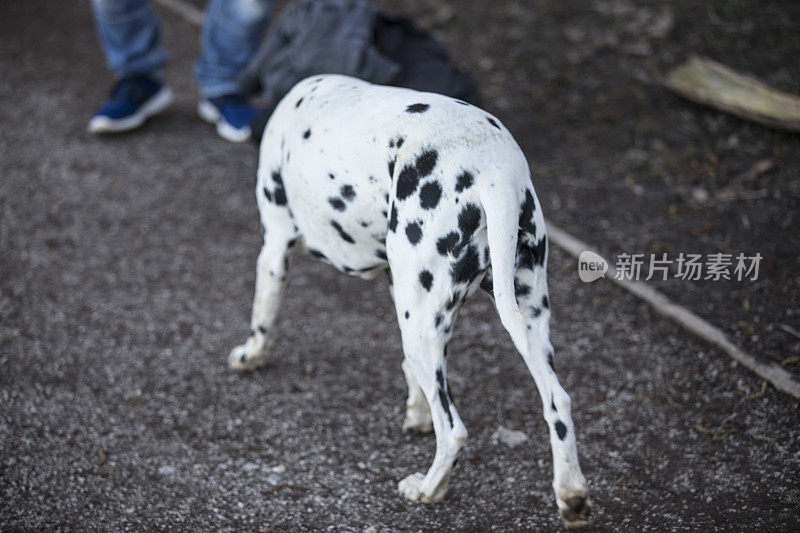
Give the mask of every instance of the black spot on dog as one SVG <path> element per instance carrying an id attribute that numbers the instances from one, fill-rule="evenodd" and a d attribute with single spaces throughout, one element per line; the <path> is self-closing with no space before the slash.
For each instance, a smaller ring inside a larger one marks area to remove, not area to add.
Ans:
<path id="1" fill-rule="evenodd" d="M 548 309 L 549 309 L 549 300 L 547 295 L 543 296 L 541 304 L 543 308 Z"/>
<path id="2" fill-rule="evenodd" d="M 404 314 L 404 316 L 407 320 L 410 316 L 410 313 L 407 309 Z"/>
<path id="3" fill-rule="evenodd" d="M 424 184 L 420 190 L 420 204 L 423 209 L 434 209 L 438 204 L 442 193 L 442 189 L 439 183 L 435 181 Z"/>
<path id="4" fill-rule="evenodd" d="M 345 241 L 351 243 L 355 242 L 353 238 L 347 233 L 343 229 L 336 220 L 331 220 L 330 223 L 334 229 L 338 232 L 341 238 Z"/>
<path id="5" fill-rule="evenodd" d="M 330 197 L 328 200 L 329 204 L 336 210 L 339 211 L 343 211 L 346 209 L 346 205 L 340 198 L 334 197 Z"/>
<path id="6" fill-rule="evenodd" d="M 313 256 L 319 259 L 327 259 L 327 257 L 321 252 L 315 249 L 309 249 L 309 253 Z"/>
<path id="7" fill-rule="evenodd" d="M 535 209 L 535 203 L 534 198 L 530 190 L 526 190 L 525 199 L 521 207 L 519 219 L 519 228 L 533 235 L 536 233 L 536 228 L 533 222 L 533 216 Z"/>
<path id="8" fill-rule="evenodd" d="M 438 151 L 430 149 L 423 152 L 416 160 L 416 169 L 420 177 L 424 177 L 430 174 L 433 170 L 436 164 L 438 157 Z"/>
<path id="9" fill-rule="evenodd" d="M 273 202 L 273 198 L 272 195 L 266 187 L 263 188 L 263 193 L 268 202 Z"/>
<path id="10" fill-rule="evenodd" d="M 515 294 L 518 298 L 526 296 L 530 293 L 531 287 L 525 284 L 519 282 L 515 279 Z"/>
<path id="11" fill-rule="evenodd" d="M 438 394 L 440 402 L 443 408 L 447 413 L 450 425 L 453 426 L 453 419 L 450 407 L 451 397 L 447 389 L 447 385 L 444 379 L 444 377 L 441 367 L 436 372 L 436 376 L 438 387 Z"/>
<path id="12" fill-rule="evenodd" d="M 552 394 L 551 395 L 551 410 L 555 412 L 557 412 L 557 409 L 554 402 L 554 398 Z"/>
<path id="13" fill-rule="evenodd" d="M 394 169 L 396 161 L 396 159 L 393 159 L 388 162 L 388 170 L 390 178 L 392 178 L 394 174 Z"/>
<path id="14" fill-rule="evenodd" d="M 329 173 L 329 178 L 333 180 L 335 179 L 335 175 L 331 173 Z"/>
<path id="15" fill-rule="evenodd" d="M 462 192 L 472 186 L 474 182 L 474 177 L 469 171 L 464 171 L 457 177 L 455 189 L 456 192 Z"/>
<path id="16" fill-rule="evenodd" d="M 530 306 L 530 311 L 532 315 L 533 318 L 537 318 L 542 314 L 542 310 L 540 307 L 533 305 L 535 306 Z"/>
<path id="17" fill-rule="evenodd" d="M 487 120 L 491 125 L 499 130 L 501 129 L 500 127 L 494 119 L 490 117 L 487 117 Z"/>
<path id="18" fill-rule="evenodd" d="M 405 230 L 407 237 L 409 241 L 412 245 L 416 245 L 421 240 L 422 236 L 422 230 L 420 224 L 417 222 L 412 222 L 407 225 Z"/>
<path id="19" fill-rule="evenodd" d="M 471 238 L 473 234 L 477 229 L 480 223 L 481 211 L 479 207 L 473 203 L 469 203 L 463 207 L 458 217 L 458 224 L 462 234 L 462 244 L 468 242 Z"/>
<path id="20" fill-rule="evenodd" d="M 274 202 L 276 205 L 283 206 L 287 204 L 287 199 L 285 193 L 285 189 L 282 187 L 276 187 L 274 194 Z"/>
<path id="21" fill-rule="evenodd" d="M 444 256 L 448 254 L 453 252 L 460 238 L 460 236 L 457 232 L 453 231 L 442 237 L 437 241 L 437 250 L 440 255 Z"/>
<path id="22" fill-rule="evenodd" d="M 555 371 L 554 366 L 554 355 L 552 351 L 550 351 L 547 355 L 547 360 L 549 367 L 550 365 L 551 370 Z"/>
<path id="23" fill-rule="evenodd" d="M 388 259 L 386 254 L 384 250 L 379 249 L 375 251 L 376 258 L 377 257 L 385 261 L 386 260 Z"/>
<path id="24" fill-rule="evenodd" d="M 396 195 L 399 200 L 404 200 L 413 194 L 417 188 L 419 180 L 419 175 L 416 168 L 409 166 L 405 166 L 401 171 L 397 181 Z"/>
<path id="25" fill-rule="evenodd" d="M 462 296 L 461 292 L 455 291 L 451 296 L 446 305 L 446 310 L 450 311 L 454 309 L 458 304 L 461 300 Z"/>
<path id="26" fill-rule="evenodd" d="M 311 134 L 311 130 L 309 129 L 307 129 L 303 134 L 303 138 L 306 139 L 308 139 L 309 138 Z"/>
<path id="27" fill-rule="evenodd" d="M 491 295 L 493 295 L 493 280 L 491 275 L 487 274 L 481 281 L 480 288 L 487 292 Z"/>
<path id="28" fill-rule="evenodd" d="M 533 269 L 537 265 L 542 266 L 544 263 L 546 252 L 546 237 L 543 237 L 539 243 L 535 245 L 531 245 L 521 240 L 518 245 L 517 256 L 517 264 L 519 268 Z"/>
<path id="29" fill-rule="evenodd" d="M 477 276 L 480 271 L 479 259 L 477 250 L 473 245 L 469 245 L 462 257 L 451 265 L 450 273 L 452 280 L 456 283 L 469 283 Z"/>
<path id="30" fill-rule="evenodd" d="M 303 97 L 302 97 L 296 102 L 295 107 L 295 108 L 299 108 L 303 101 Z"/>
<path id="31" fill-rule="evenodd" d="M 399 137 L 397 140 L 396 144 L 397 148 L 401 148 L 404 142 L 404 138 L 403 137 Z"/>
<path id="32" fill-rule="evenodd" d="M 419 275 L 419 281 L 423 288 L 425 288 L 428 293 L 431 289 L 433 280 L 433 276 L 431 272 L 427 270 L 422 270 Z"/>
<path id="33" fill-rule="evenodd" d="M 435 324 L 435 328 L 436 326 L 438 328 L 441 324 L 443 320 L 443 316 L 441 313 L 437 313 L 435 316 L 435 321 L 434 319 Z"/>
<path id="34" fill-rule="evenodd" d="M 283 186 L 282 176 L 281 176 L 280 172 L 274 171 L 276 172 L 272 172 L 271 177 L 273 181 L 276 185 Z"/>
<path id="35" fill-rule="evenodd" d="M 390 140 L 389 145 L 390 148 L 394 148 L 395 142 L 394 144 L 394 140 Z"/>
<path id="36" fill-rule="evenodd" d="M 424 112 L 429 109 L 430 105 L 421 103 L 417 103 L 415 104 L 410 105 L 406 108 L 406 112 L 411 113 L 420 113 Z"/>
<path id="37" fill-rule="evenodd" d="M 389 202 L 389 195 L 390 194 L 386 193 L 384 195 L 384 202 L 388 204 Z"/>
<path id="38" fill-rule="evenodd" d="M 360 226 L 365 228 L 369 226 L 370 224 L 369 222 L 361 220 L 362 221 L 359 221 Z"/>
<path id="39" fill-rule="evenodd" d="M 292 248 L 297 244 L 298 240 L 298 238 L 294 238 L 287 242 L 287 248 L 291 249 Z"/>
<path id="40" fill-rule="evenodd" d="M 391 215 L 388 228 L 393 232 L 395 232 L 397 227 L 398 222 L 398 218 L 396 206 L 392 205 L 391 211 Z"/>
<path id="41" fill-rule="evenodd" d="M 567 433 L 567 429 L 565 425 L 561 420 L 557 420 L 555 424 L 555 428 L 558 438 L 563 441 Z"/>
<path id="42" fill-rule="evenodd" d="M 262 324 L 258 326 L 258 330 L 262 335 L 266 335 L 268 331 L 268 326 L 264 324 Z"/>
<path id="43" fill-rule="evenodd" d="M 345 200 L 352 201 L 356 197 L 356 193 L 352 185 L 346 184 L 341 187 L 340 193 Z"/>

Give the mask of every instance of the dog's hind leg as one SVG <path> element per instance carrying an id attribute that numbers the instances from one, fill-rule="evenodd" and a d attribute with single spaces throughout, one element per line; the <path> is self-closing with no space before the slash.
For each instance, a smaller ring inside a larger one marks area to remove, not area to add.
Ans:
<path id="1" fill-rule="evenodd" d="M 402 367 L 406 380 L 408 388 L 408 395 L 406 403 L 406 415 L 402 427 L 404 431 L 417 431 L 421 433 L 430 433 L 433 429 L 430 411 L 427 401 L 412 372 L 409 362 L 404 359 Z M 389 282 L 389 291 L 394 302 L 394 289 L 393 282 L 390 270 L 386 270 Z"/>
<path id="2" fill-rule="evenodd" d="M 407 360 L 403 360 L 402 366 L 406 379 L 409 391 L 406 406 L 406 416 L 402 428 L 407 431 L 417 431 L 421 433 L 430 433 L 433 429 L 430 409 L 423 393 L 413 374 L 410 364 Z"/>
<path id="3" fill-rule="evenodd" d="M 532 235 L 521 236 L 515 282 L 515 293 L 525 324 L 528 350 L 520 352 L 535 381 L 541 397 L 544 417 L 549 430 L 554 466 L 553 486 L 560 513 L 567 527 L 577 527 L 586 524 L 591 505 L 587 492 L 586 482 L 579 465 L 574 427 L 571 415 L 571 399 L 560 384 L 555 371 L 553 348 L 551 344 L 549 326 L 550 312 L 545 267 L 546 241 L 543 233 L 537 243 L 532 243 Z M 536 261 L 525 261 L 524 257 L 535 257 Z"/>
<path id="4" fill-rule="evenodd" d="M 256 284 L 252 310 L 250 335 L 245 343 L 234 348 L 229 354 L 228 362 L 231 367 L 237 370 L 251 370 L 266 363 L 271 345 L 274 339 L 273 328 L 282 299 L 288 265 L 288 255 L 298 238 L 298 231 L 287 204 L 280 171 L 265 169 L 263 157 L 262 157 L 256 193 L 261 219 L 263 238 L 263 244 L 257 261 Z"/>
<path id="5" fill-rule="evenodd" d="M 446 265 L 443 261 L 427 268 L 419 268 L 419 263 L 405 256 L 403 265 L 393 270 L 395 303 L 400 324 L 405 359 L 403 367 L 409 379 L 410 395 L 414 395 L 414 385 L 418 386 L 425 398 L 409 398 L 418 406 L 427 400 L 436 439 L 436 450 L 434 460 L 427 474 L 416 473 L 400 481 L 398 487 L 401 494 L 409 500 L 430 503 L 440 501 L 447 492 L 450 477 L 459 452 L 467 437 L 467 431 L 454 405 L 447 381 L 445 352 L 457 306 L 448 306 L 454 291 Z M 432 271 L 437 273 L 435 280 Z"/>

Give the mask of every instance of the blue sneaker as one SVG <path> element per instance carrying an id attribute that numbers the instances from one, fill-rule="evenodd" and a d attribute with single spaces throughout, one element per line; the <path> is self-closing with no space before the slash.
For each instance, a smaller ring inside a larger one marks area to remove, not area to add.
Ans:
<path id="1" fill-rule="evenodd" d="M 163 111 L 173 102 L 173 95 L 171 90 L 146 75 L 120 79 L 113 87 L 108 100 L 94 115 L 89 122 L 88 131 L 92 133 L 110 133 L 127 131 L 137 128 L 143 124 L 146 119 Z"/>
<path id="2" fill-rule="evenodd" d="M 257 114 L 257 109 L 249 103 L 243 96 L 236 94 L 231 94 L 202 100 L 198 105 L 198 114 L 205 121 L 216 125 L 218 134 L 225 139 L 232 142 L 243 142 L 251 138 L 251 125 Z"/>

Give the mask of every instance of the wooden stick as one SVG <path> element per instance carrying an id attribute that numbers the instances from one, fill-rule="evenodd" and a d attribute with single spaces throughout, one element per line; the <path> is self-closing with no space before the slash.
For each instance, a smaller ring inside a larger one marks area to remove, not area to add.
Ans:
<path id="1" fill-rule="evenodd" d="M 671 71 L 664 80 L 664 85 L 685 98 L 773 128 L 796 132 L 800 132 L 800 97 L 779 91 L 768 86 L 754 77 L 740 73 L 710 59 L 692 55 L 687 62 Z"/>

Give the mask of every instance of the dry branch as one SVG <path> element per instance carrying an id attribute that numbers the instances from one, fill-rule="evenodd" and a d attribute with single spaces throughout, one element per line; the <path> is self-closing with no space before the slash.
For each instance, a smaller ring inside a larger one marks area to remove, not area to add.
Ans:
<path id="1" fill-rule="evenodd" d="M 688 99 L 776 129 L 800 132 L 800 97 L 776 90 L 751 76 L 739 73 L 721 64 L 707 58 L 692 56 L 689 60 L 669 73 L 664 82 L 665 86 Z"/>

